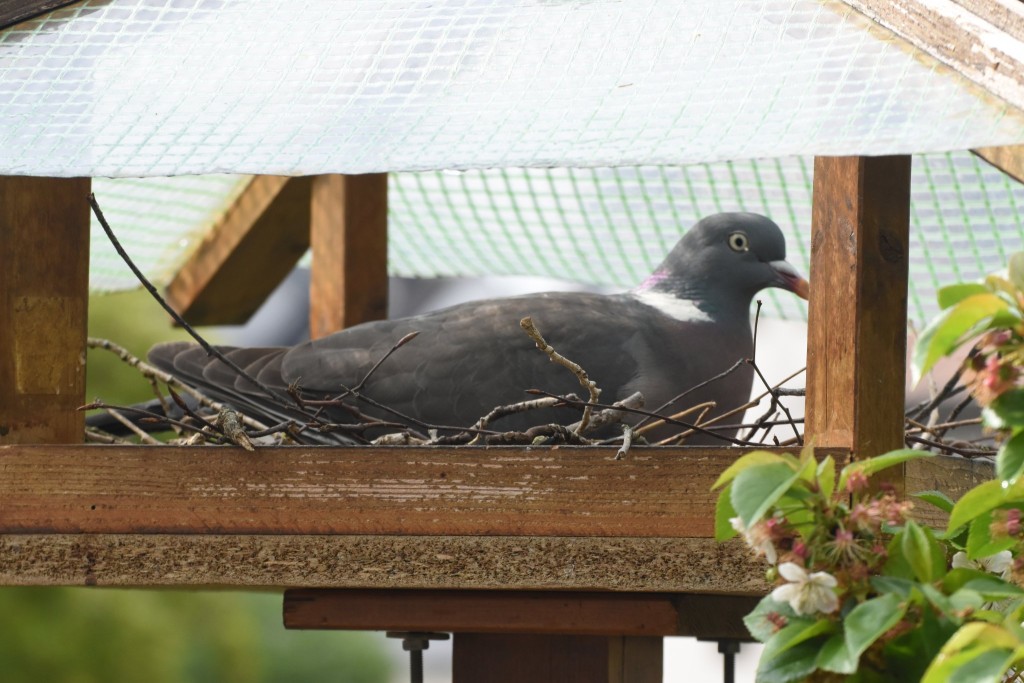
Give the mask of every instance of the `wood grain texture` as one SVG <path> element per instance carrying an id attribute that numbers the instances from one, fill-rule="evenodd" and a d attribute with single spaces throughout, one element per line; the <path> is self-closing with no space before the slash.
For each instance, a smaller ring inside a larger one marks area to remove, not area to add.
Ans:
<path id="1" fill-rule="evenodd" d="M 656 593 L 496 591 L 364 590 L 335 590 L 295 589 L 286 591 L 284 601 L 284 623 L 286 628 L 315 629 L 428 631 L 494 633 L 539 633 L 593 635 L 749 637 L 741 618 L 753 609 L 758 598 L 744 596 Z"/>
<path id="2" fill-rule="evenodd" d="M 147 534 L 0 534 L 0 585 L 264 587 L 514 590 L 561 590 L 718 593 L 734 595 L 763 595 L 767 590 L 763 561 L 757 561 L 740 541 L 719 544 L 710 539 L 676 538 L 599 538 L 464 536 L 204 535 Z"/>
<path id="3" fill-rule="evenodd" d="M 460 634 L 454 635 L 452 683 L 520 683 L 527 680 L 533 683 L 556 683 L 577 682 L 598 683 L 662 683 L 663 644 L 660 638 L 581 636 L 554 636 L 519 634 Z"/>
<path id="4" fill-rule="evenodd" d="M 1010 176 L 1019 182 L 1024 182 L 1024 145 L 979 148 L 971 150 L 974 154 Z"/>
<path id="5" fill-rule="evenodd" d="M 910 170 L 910 156 L 865 158 L 815 158 L 811 264 L 811 296 L 809 312 L 806 429 L 808 440 L 816 445 L 852 449 L 855 459 L 874 456 L 903 445 L 903 409 L 905 372 Z"/>
<path id="6" fill-rule="evenodd" d="M 889 30 L 905 41 L 951 68 L 985 90 L 1020 109 L 1024 109 L 1024 3 L 1012 0 L 842 0 L 847 4 Z"/>
<path id="7" fill-rule="evenodd" d="M 0 0 L 0 30 L 9 27 L 31 18 L 71 4 L 76 4 L 76 0 Z"/>
<path id="8" fill-rule="evenodd" d="M 388 301 L 387 246 L 387 173 L 359 175 L 322 175 L 314 179 L 311 231 L 312 264 L 310 299 L 310 332 L 314 339 L 363 322 L 386 318 Z"/>
<path id="9" fill-rule="evenodd" d="M 294 267 L 309 247 L 310 213 L 313 179 L 309 177 L 254 176 L 219 222 L 214 226 L 167 287 L 167 301 L 192 325 L 243 324 L 258 308 Z"/>
<path id="10" fill-rule="evenodd" d="M 904 470 L 905 482 L 905 491 L 909 494 L 935 490 L 940 491 L 957 500 L 969 489 L 995 477 L 994 464 L 988 461 L 974 460 L 958 457 L 934 457 L 907 462 Z M 922 502 L 917 502 L 912 513 L 914 519 L 938 529 L 944 529 L 949 516 L 932 505 Z"/>
<path id="11" fill-rule="evenodd" d="M 639 537 L 711 537 L 716 494 L 709 489 L 718 476 L 738 455 L 736 448 L 634 448 L 626 460 L 614 461 L 615 448 L 571 447 L 525 449 L 514 447 L 476 448 L 316 448 L 294 447 L 262 448 L 252 455 L 240 449 L 207 447 L 0 446 L 0 533 L 220 533 L 634 536 Z"/>
<path id="12" fill-rule="evenodd" d="M 73 443 L 82 441 L 84 416 L 75 409 L 84 403 L 89 249 L 89 179 L 0 177 L 0 444 L 23 443 Z"/>

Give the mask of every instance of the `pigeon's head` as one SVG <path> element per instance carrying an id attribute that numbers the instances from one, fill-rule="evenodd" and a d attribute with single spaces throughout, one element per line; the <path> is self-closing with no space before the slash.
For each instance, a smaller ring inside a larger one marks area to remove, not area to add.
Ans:
<path id="1" fill-rule="evenodd" d="M 752 299 L 760 290 L 770 287 L 786 289 L 806 299 L 808 295 L 808 282 L 785 260 L 786 248 L 783 233 L 775 223 L 766 217 L 751 213 L 721 213 L 704 218 L 690 229 L 640 289 L 653 289 L 694 301 L 703 310 L 711 312 L 739 307 L 747 310 Z"/>

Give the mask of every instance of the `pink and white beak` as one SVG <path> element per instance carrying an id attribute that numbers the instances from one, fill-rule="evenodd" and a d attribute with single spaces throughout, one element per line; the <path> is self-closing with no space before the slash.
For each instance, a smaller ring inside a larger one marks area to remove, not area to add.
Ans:
<path id="1" fill-rule="evenodd" d="M 780 260 L 767 263 L 776 273 L 779 277 L 780 282 L 778 286 L 788 290 L 807 300 L 809 296 L 809 284 L 807 280 L 803 278 L 793 266 L 784 260 Z"/>

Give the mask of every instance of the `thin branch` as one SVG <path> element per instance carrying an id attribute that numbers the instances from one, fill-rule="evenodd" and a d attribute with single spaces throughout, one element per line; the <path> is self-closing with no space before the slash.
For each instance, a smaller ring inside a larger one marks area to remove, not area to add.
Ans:
<path id="1" fill-rule="evenodd" d="M 622 446 L 619 448 L 614 457 L 615 460 L 620 460 L 625 458 L 631 448 L 633 436 L 633 431 L 629 425 L 623 425 Z"/>
<path id="2" fill-rule="evenodd" d="M 532 317 L 528 316 L 520 320 L 520 326 L 535 343 L 538 349 L 548 355 L 551 360 L 568 369 L 574 374 L 582 387 L 588 391 L 590 399 L 585 407 L 579 426 L 576 430 L 577 435 L 586 430 L 590 417 L 593 404 L 597 404 L 601 391 L 581 366 L 558 353 L 552 346 L 547 343 L 533 322 Z"/>
<path id="3" fill-rule="evenodd" d="M 154 438 L 129 420 L 117 409 L 109 407 L 105 409 L 107 413 L 137 436 L 139 437 L 142 442 L 151 445 L 162 445 L 161 442 Z"/>
<path id="4" fill-rule="evenodd" d="M 954 454 L 957 454 L 968 458 L 982 456 L 992 456 L 996 454 L 996 449 L 980 448 L 964 448 L 947 443 L 940 442 L 916 436 L 908 435 L 904 438 L 909 442 L 917 443 Z"/>
<path id="5" fill-rule="evenodd" d="M 207 353 L 224 363 L 247 381 L 259 389 L 275 403 L 283 407 L 290 408 L 275 392 L 243 369 L 210 344 L 187 323 L 166 301 L 152 284 L 135 264 L 117 239 L 98 204 L 94 193 L 90 193 L 89 202 L 101 226 L 120 257 L 132 271 L 143 286 L 150 294 L 172 317 Z"/>

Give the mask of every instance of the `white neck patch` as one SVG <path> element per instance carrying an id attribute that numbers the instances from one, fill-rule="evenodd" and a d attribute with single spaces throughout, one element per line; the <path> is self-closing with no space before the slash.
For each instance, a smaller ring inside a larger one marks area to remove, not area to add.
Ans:
<path id="1" fill-rule="evenodd" d="M 680 299 L 668 293 L 648 289 L 646 290 L 635 290 L 631 292 L 632 296 L 639 301 L 656 309 L 665 315 L 681 322 L 711 322 L 711 317 L 693 302 L 686 299 Z"/>

